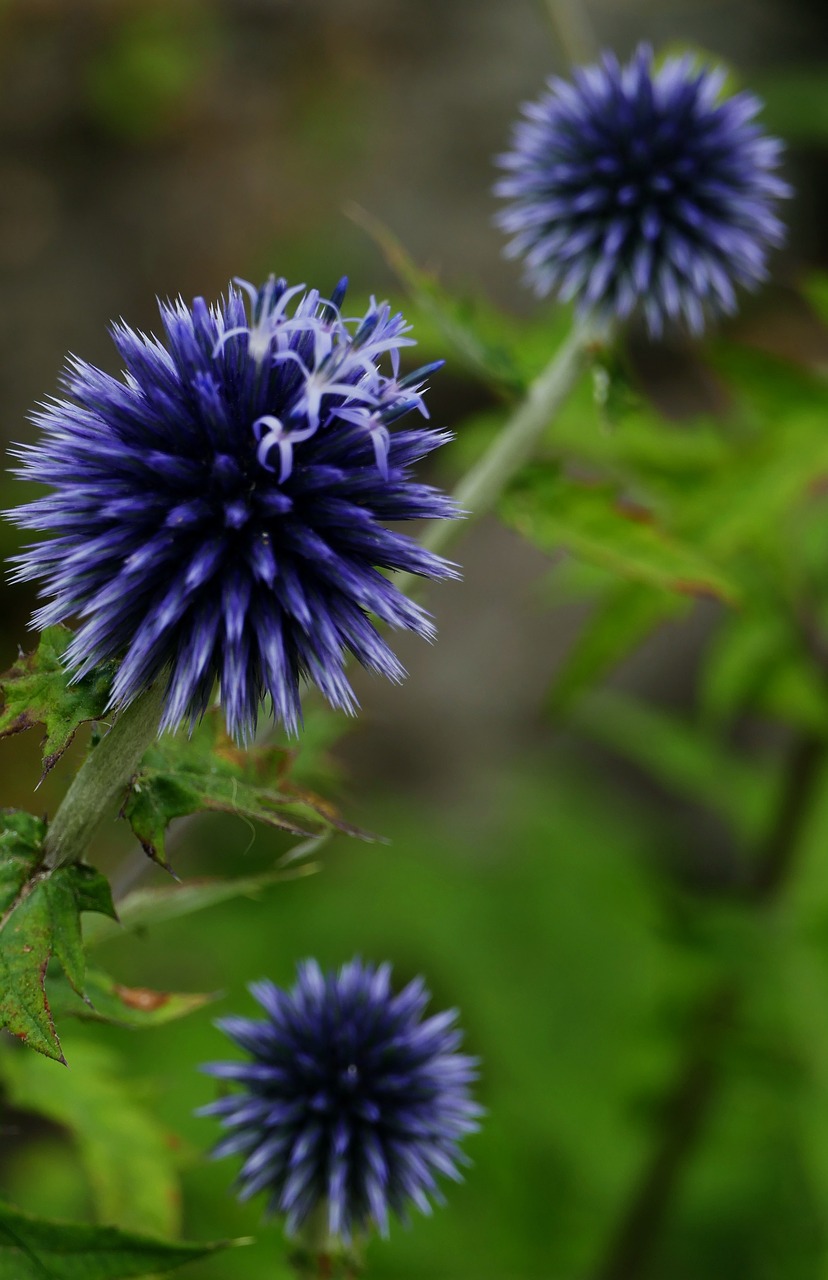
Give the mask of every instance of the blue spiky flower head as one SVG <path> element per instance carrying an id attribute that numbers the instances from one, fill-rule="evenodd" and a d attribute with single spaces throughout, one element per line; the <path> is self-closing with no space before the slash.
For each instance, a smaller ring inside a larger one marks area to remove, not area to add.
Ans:
<path id="1" fill-rule="evenodd" d="M 430 995 L 419 978 L 394 995 L 390 986 L 390 966 L 353 961 L 324 975 L 315 961 L 301 963 L 295 988 L 284 992 L 265 980 L 250 987 L 267 1016 L 261 1021 L 231 1016 L 217 1023 L 248 1055 L 250 1060 L 207 1064 L 203 1071 L 242 1086 L 242 1090 L 202 1108 L 201 1114 L 218 1115 L 228 1133 L 215 1148 L 215 1156 L 242 1155 L 245 1159 L 238 1180 L 242 1200 L 267 1191 L 270 1211 L 285 1214 L 289 1233 L 295 1233 L 319 1205 L 326 1206 L 330 1234 L 347 1242 L 374 1225 L 385 1235 L 390 1211 L 405 1219 L 409 1202 L 429 1213 L 429 1197 L 442 1201 L 436 1174 L 459 1180 L 458 1163 L 466 1163 L 458 1141 L 476 1128 L 480 1109 L 471 1099 L 469 1085 L 477 1077 L 476 1060 L 457 1051 L 461 1040 L 454 1011 L 423 1018 Z"/>
<path id="2" fill-rule="evenodd" d="M 656 71 L 651 48 L 641 45 L 627 66 L 608 53 L 599 64 L 575 71 L 574 84 L 553 77 L 539 100 L 524 106 L 524 118 L 515 125 L 512 149 L 497 160 L 506 173 L 494 190 L 510 202 L 496 220 L 511 237 L 506 253 L 524 259 L 526 280 L 541 297 L 553 292 L 565 301 L 576 299 L 580 313 L 591 313 L 604 322 L 641 310 L 652 334 L 660 334 L 666 321 L 682 323 L 698 334 L 708 316 L 735 310 L 737 285 L 753 289 L 767 276 L 766 253 L 783 240 L 783 227 L 774 209 L 779 198 L 790 195 L 790 188 L 776 175 L 782 143 L 763 135 L 754 119 L 762 103 L 748 92 L 721 98 L 725 72 L 697 66 L 692 57 L 670 57 Z"/>
<path id="3" fill-rule="evenodd" d="M 387 524 L 457 514 L 448 497 L 413 480 L 412 465 L 449 438 L 446 433 L 399 421 L 415 410 L 425 416 L 424 384 L 434 365 L 400 376 L 400 350 L 413 344 L 404 318 L 372 300 L 366 315 L 353 320 L 343 317 L 344 280 L 329 299 L 272 277 L 259 290 L 240 280 L 217 305 L 165 303 L 160 306 L 165 342 L 117 323 L 113 338 L 127 371 L 121 381 L 72 356 L 63 380 L 69 397 L 49 401 L 35 416 L 41 439 L 18 449 L 21 475 L 52 486 L 53 492 L 8 514 L 20 526 L 56 535 L 28 547 L 17 558 L 16 579 L 42 579 L 38 628 L 75 617 L 81 622 L 65 658 L 79 677 L 106 659 L 120 659 L 111 705 L 125 706 L 157 678 L 167 682 L 162 728 L 197 719 L 208 706 L 218 679 L 229 732 L 243 741 L 253 735 L 261 700 L 270 695 L 276 717 L 294 731 L 300 716 L 300 681 L 313 681 L 332 704 L 352 712 L 356 703 L 343 669 L 346 652 L 396 682 L 405 673 L 370 617 L 431 637 L 432 623 L 380 570 L 401 570 L 436 578 L 456 576 L 453 567 Z"/>

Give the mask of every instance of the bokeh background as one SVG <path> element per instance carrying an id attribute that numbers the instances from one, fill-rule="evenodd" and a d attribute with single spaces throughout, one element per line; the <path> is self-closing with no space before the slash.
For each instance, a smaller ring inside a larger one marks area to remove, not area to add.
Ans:
<path id="1" fill-rule="evenodd" d="M 685 1007 L 705 976 L 675 907 L 676 884 L 712 887 L 734 875 L 735 849 L 722 826 L 544 712 L 544 693 L 584 620 L 586 606 L 551 589 L 552 562 L 492 521 L 484 521 L 461 542 L 464 582 L 431 591 L 440 637 L 433 649 L 404 636 L 397 646 L 411 676 L 399 690 L 355 674 L 364 714 L 332 751 L 330 781 L 348 818 L 389 838 L 385 846 L 332 841 L 317 875 L 109 945 L 105 962 L 124 983 L 224 993 L 219 1012 L 252 1008 L 244 983 L 264 975 L 289 983 L 297 959 L 391 958 L 400 982 L 423 972 L 439 1004 L 460 1006 L 470 1049 L 482 1057 L 486 1130 L 467 1145 L 475 1165 L 446 1208 L 371 1249 L 370 1275 L 455 1280 L 597 1280 L 662 1120 L 661 1101 L 675 1073 Z M 116 371 L 106 326 L 115 316 L 152 329 L 156 295 L 216 295 L 234 275 L 257 281 L 271 271 L 327 289 L 346 271 L 357 299 L 379 293 L 406 307 L 403 289 L 352 212 L 356 205 L 388 225 L 416 258 L 452 287 L 481 294 L 520 315 L 534 312 L 492 226 L 492 155 L 503 148 L 518 104 L 598 42 L 626 57 L 638 41 L 697 45 L 724 59 L 767 99 L 766 124 L 789 140 L 787 173 L 798 189 L 789 248 L 775 263 L 777 282 L 743 322 L 828 364 L 823 336 L 801 312 L 791 286 L 828 253 L 828 11 L 821 0 L 416 0 L 2 0 L 0 17 L 0 441 L 29 439 L 26 411 L 54 387 L 67 350 Z M 814 1116 L 795 1070 L 777 1045 L 741 1046 L 646 1264 L 652 1277 L 813 1277 L 828 1213 L 805 1189 L 803 1163 L 825 1161 L 825 1119 Z M 77 1026 L 63 1036 L 68 1058 L 118 1054 L 126 1092 L 147 1104 L 173 1138 L 186 1236 L 258 1235 L 254 1247 L 189 1268 L 193 1280 L 285 1275 L 280 1225 L 260 1227 L 258 1206 L 238 1208 L 229 1191 L 233 1166 L 205 1159 L 216 1129 L 190 1112 L 213 1095 L 196 1064 L 224 1052 L 205 1012 L 142 1036 Z M 21 1112 L 0 1116 L 0 1190 L 19 1205 L 57 1217 L 91 1214 L 92 1197 L 67 1134 Z M 703 602 L 652 638 L 614 677 L 615 684 L 665 706 L 686 706 L 717 611 Z M 180 875 L 242 874 L 267 868 L 287 847 L 277 836 L 213 817 L 191 825 L 175 852 Z M 641 384 L 678 417 L 711 395 L 689 351 L 632 343 Z M 36 735 L 0 743 L 3 803 L 52 811 L 73 768 L 71 753 L 32 800 L 38 760 Z M 434 421 L 452 426 L 487 404 L 487 392 L 450 360 L 429 397 Z M 1 586 L 0 668 L 27 647 L 31 591 Z M 113 828 L 98 853 L 121 883 L 160 883 L 161 872 L 137 864 L 127 834 Z M 23 500 L 23 485 L 7 476 L 0 484 L 3 508 Z M 814 859 L 824 844 L 825 816 L 808 835 Z M 450 484 L 458 464 L 450 452 L 434 476 Z M 813 1007 L 828 1049 L 828 999 Z M 0 553 L 13 554 L 18 535 L 2 524 Z M 427 332 L 423 359 L 441 354 Z"/>

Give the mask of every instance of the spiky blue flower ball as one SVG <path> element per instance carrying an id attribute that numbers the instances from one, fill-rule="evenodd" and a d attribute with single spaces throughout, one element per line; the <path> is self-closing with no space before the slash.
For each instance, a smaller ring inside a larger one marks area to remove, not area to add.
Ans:
<path id="1" fill-rule="evenodd" d="M 330 1234 L 348 1242 L 373 1224 L 385 1235 L 390 1211 L 405 1219 L 409 1201 L 430 1213 L 429 1196 L 442 1202 L 436 1174 L 459 1180 L 458 1163 L 467 1163 L 457 1143 L 476 1128 L 481 1109 L 471 1099 L 469 1085 L 477 1077 L 476 1060 L 457 1051 L 461 1040 L 454 1011 L 423 1018 L 430 995 L 418 978 L 396 995 L 390 990 L 390 965 L 374 966 L 355 960 L 325 975 L 314 960 L 299 965 L 297 984 L 287 993 L 265 980 L 250 987 L 267 1016 L 261 1021 L 230 1016 L 217 1024 L 252 1060 L 206 1064 L 204 1072 L 240 1084 L 243 1090 L 202 1108 L 200 1114 L 218 1115 L 229 1134 L 215 1147 L 214 1156 L 242 1155 L 245 1159 L 239 1177 L 240 1199 L 267 1191 L 270 1211 L 286 1214 L 288 1232 L 295 1233 L 317 1204 L 326 1203 Z"/>
<path id="2" fill-rule="evenodd" d="M 723 70 L 699 67 L 691 57 L 669 58 L 656 71 L 650 47 L 640 46 L 628 65 L 621 66 L 611 53 L 599 64 L 575 71 L 574 84 L 552 77 L 541 99 L 527 105 L 514 130 L 512 149 L 496 161 L 507 173 L 494 190 L 510 202 L 496 220 L 511 237 L 506 253 L 524 259 L 526 281 L 542 296 L 552 292 L 605 322 L 641 310 L 652 334 L 660 334 L 666 321 L 679 322 L 698 334 L 707 316 L 734 311 L 737 285 L 753 289 L 767 276 L 767 252 L 783 240 L 783 228 L 774 207 L 791 189 L 776 175 L 782 144 L 763 135 L 754 119 L 762 103 L 745 91 L 722 99 Z"/>
<path id="3" fill-rule="evenodd" d="M 446 433 L 397 423 L 414 409 L 425 415 L 425 381 L 437 364 L 400 377 L 400 350 L 414 344 L 403 317 L 374 302 L 362 318 L 343 317 L 344 280 L 329 299 L 271 277 L 260 290 L 240 281 L 219 304 L 169 302 L 160 306 L 165 342 L 117 323 L 112 336 L 127 370 L 122 381 L 72 356 L 63 379 L 70 398 L 50 400 L 35 416 L 41 439 L 18 449 L 21 475 L 51 486 L 54 492 L 8 514 L 18 525 L 55 536 L 26 548 L 17 558 L 16 579 L 42 579 L 45 602 L 33 619 L 38 628 L 75 617 L 81 622 L 65 658 L 79 677 L 107 659 L 120 659 L 111 705 L 124 706 L 158 678 L 167 682 L 162 728 L 203 715 L 218 679 L 229 732 L 243 741 L 253 734 L 261 701 L 270 695 L 276 717 L 294 731 L 300 718 L 300 682 L 313 681 L 332 705 L 352 711 L 356 703 L 344 670 L 345 652 L 396 682 L 405 672 L 370 617 L 432 637 L 432 622 L 380 570 L 403 570 L 433 578 L 456 577 L 454 568 L 387 524 L 392 522 L 457 515 L 449 498 L 412 478 L 413 464 L 450 438 Z"/>

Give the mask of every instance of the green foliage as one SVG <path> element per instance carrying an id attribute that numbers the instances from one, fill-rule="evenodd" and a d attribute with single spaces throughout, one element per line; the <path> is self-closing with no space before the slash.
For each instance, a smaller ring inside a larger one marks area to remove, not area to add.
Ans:
<path id="1" fill-rule="evenodd" d="M 134 1086 L 122 1078 L 121 1068 L 111 1051 L 78 1041 L 73 1048 L 71 1070 L 57 1073 L 45 1059 L 8 1051 L 0 1055 L 0 1075 L 8 1102 L 20 1110 L 35 1112 L 68 1130 L 75 1145 L 92 1193 L 97 1221 L 165 1238 L 174 1237 L 179 1229 L 180 1205 L 172 1141 L 137 1100 Z"/>
<path id="2" fill-rule="evenodd" d="M 105 664 L 80 680 L 74 682 L 60 659 L 71 641 L 71 632 L 61 625 L 44 629 L 37 651 L 21 656 L 13 667 L 0 678 L 0 738 L 12 735 L 42 723 L 47 729 L 43 744 L 43 776 L 58 762 L 72 740 L 81 723 L 101 719 L 107 705 L 113 670 L 113 664 Z"/>
<path id="3" fill-rule="evenodd" d="M 689 607 L 690 601 L 670 592 L 635 581 L 616 582 L 613 578 L 555 679 L 548 700 L 549 709 L 556 715 L 609 672 L 659 625 L 669 619 L 682 616 Z"/>
<path id="4" fill-rule="evenodd" d="M 100 1227 L 45 1221 L 20 1212 L 9 1205 L 0 1204 L 0 1280 L 120 1280 L 174 1270 L 182 1265 L 227 1247 L 226 1243 L 200 1244 L 169 1243 L 110 1227 Z"/>
<path id="5" fill-rule="evenodd" d="M 131 785 L 123 813 L 149 857 L 166 866 L 165 833 L 170 821 L 205 809 L 231 813 L 300 836 L 316 836 L 333 829 L 364 838 L 371 837 L 343 821 L 330 803 L 290 780 L 292 751 L 277 745 L 241 750 L 226 735 L 216 712 L 207 715 L 191 737 L 166 735 L 147 752 Z"/>
<path id="6" fill-rule="evenodd" d="M 86 970 L 83 997 L 76 992 L 63 974 L 49 975 L 47 980 L 49 1004 L 52 1016 L 57 1018 L 73 1016 L 82 1019 L 109 1022 L 136 1029 L 150 1028 L 187 1015 L 210 1003 L 214 997 L 208 994 L 190 993 L 175 993 L 125 985 L 116 981 L 109 975 L 97 970 Z"/>
<path id="7" fill-rule="evenodd" d="M 784 612 L 767 607 L 730 617 L 723 621 L 710 645 L 700 680 L 700 706 L 711 724 L 724 725 L 747 710 L 785 721 L 804 731 L 822 735 L 828 733 L 828 684 L 814 654 L 809 652 L 803 635 Z"/>
<path id="8" fill-rule="evenodd" d="M 129 931 L 144 934 L 151 927 L 209 909 L 239 897 L 256 898 L 270 886 L 314 873 L 318 868 L 316 863 L 306 860 L 321 849 L 328 837 L 326 834 L 298 845 L 275 867 L 253 875 L 230 878 L 191 879 L 177 884 L 148 889 L 135 889 L 118 903 L 118 928 L 104 920 L 92 920 L 86 932 L 86 940 L 89 947 Z"/>
<path id="9" fill-rule="evenodd" d="M 52 956 L 59 963 L 73 991 L 83 993 L 85 963 L 80 924 L 80 912 L 96 912 L 115 916 L 108 883 L 98 872 L 82 864 L 47 870 L 42 867 L 42 845 L 46 824 L 28 814 L 8 811 L 0 813 L 0 1024 L 45 1056 L 64 1061 L 45 991 L 45 971 Z"/>
<path id="10" fill-rule="evenodd" d="M 505 521 L 548 552 L 563 549 L 613 571 L 622 578 L 687 595 L 706 595 L 733 601 L 739 594 L 737 583 L 687 543 L 681 541 L 654 519 L 652 512 L 636 504 L 625 502 L 614 483 L 585 482 L 566 475 L 558 468 L 542 467 L 527 471 L 521 481 L 501 502 L 500 511 Z"/>
<path id="11" fill-rule="evenodd" d="M 753 839 L 765 830 L 776 799 L 777 777 L 772 766 L 761 767 L 742 760 L 711 732 L 683 721 L 676 716 L 616 692 L 605 690 L 580 701 L 572 714 L 574 725 L 588 736 L 642 767 L 647 774 L 678 795 L 701 804 L 725 818 L 741 838 Z"/>

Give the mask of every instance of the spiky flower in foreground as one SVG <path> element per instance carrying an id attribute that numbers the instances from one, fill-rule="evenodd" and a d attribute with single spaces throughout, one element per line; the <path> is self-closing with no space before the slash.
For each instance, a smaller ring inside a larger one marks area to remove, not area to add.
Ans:
<path id="1" fill-rule="evenodd" d="M 390 966 L 374 967 L 356 960 L 324 975 L 313 960 L 299 965 L 297 985 L 288 993 L 263 980 L 250 988 L 268 1016 L 262 1022 L 232 1016 L 217 1023 L 253 1060 L 209 1064 L 202 1069 L 220 1079 L 237 1081 L 245 1090 L 202 1108 L 201 1114 L 219 1115 L 230 1133 L 215 1148 L 216 1157 L 239 1154 L 246 1157 L 239 1178 L 241 1199 L 267 1190 L 270 1210 L 287 1214 L 287 1230 L 294 1234 L 317 1205 L 327 1203 L 329 1233 L 347 1242 L 373 1224 L 387 1234 L 389 1210 L 404 1217 L 409 1200 L 429 1213 L 429 1195 L 441 1201 L 435 1174 L 459 1180 L 457 1162 L 465 1162 L 457 1141 L 476 1128 L 480 1108 L 471 1100 L 468 1086 L 476 1076 L 476 1060 L 456 1052 L 462 1035 L 455 1027 L 456 1011 L 422 1019 L 430 996 L 419 978 L 395 996 L 390 989 Z"/>
<path id="2" fill-rule="evenodd" d="M 697 67 L 691 57 L 669 58 L 656 72 L 651 49 L 642 45 L 626 67 L 607 53 L 600 64 L 576 71 L 573 84 L 551 77 L 546 94 L 524 108 L 525 118 L 515 125 L 512 150 L 497 161 L 507 173 L 494 190 L 511 202 L 497 220 L 512 237 L 506 253 L 525 259 L 525 278 L 540 296 L 554 291 L 562 300 L 576 299 L 581 313 L 593 313 L 602 320 L 625 318 L 640 306 L 652 334 L 659 334 L 666 319 L 683 322 L 692 332 L 702 331 L 706 315 L 734 311 L 737 285 L 753 288 L 766 277 L 767 250 L 783 241 L 783 227 L 774 211 L 777 199 L 792 194 L 776 174 L 782 143 L 764 136 L 753 120 L 762 103 L 748 92 L 721 99 L 724 71 Z"/>
<path id="3" fill-rule="evenodd" d="M 400 349 L 414 344 L 402 316 L 374 302 L 361 320 L 343 319 L 344 280 L 330 299 L 271 277 L 260 290 L 240 281 L 218 305 L 160 304 L 166 343 L 117 323 L 112 336 L 127 369 L 123 382 L 72 356 L 63 381 L 71 399 L 53 399 L 35 417 L 43 438 L 17 450 L 23 476 L 53 486 L 54 492 L 8 514 L 19 526 L 56 534 L 18 555 L 16 579 L 43 579 L 46 602 L 33 619 L 39 628 L 77 616 L 82 622 L 65 658 L 79 677 L 106 659 L 122 659 L 113 687 L 112 706 L 126 705 L 156 678 L 168 680 L 162 728 L 202 715 L 218 678 L 229 731 L 239 739 L 253 734 L 261 700 L 270 694 L 276 716 L 294 731 L 300 716 L 300 679 L 312 680 L 333 705 L 351 711 L 356 703 L 342 667 L 346 649 L 367 667 L 397 681 L 405 672 L 369 617 L 431 637 L 429 615 L 402 595 L 379 569 L 404 570 L 434 578 L 456 577 L 453 567 L 386 523 L 455 515 L 450 499 L 412 479 L 412 465 L 450 437 L 418 425 L 393 428 L 412 409 L 425 414 L 425 381 L 437 364 L 400 377 Z"/>

